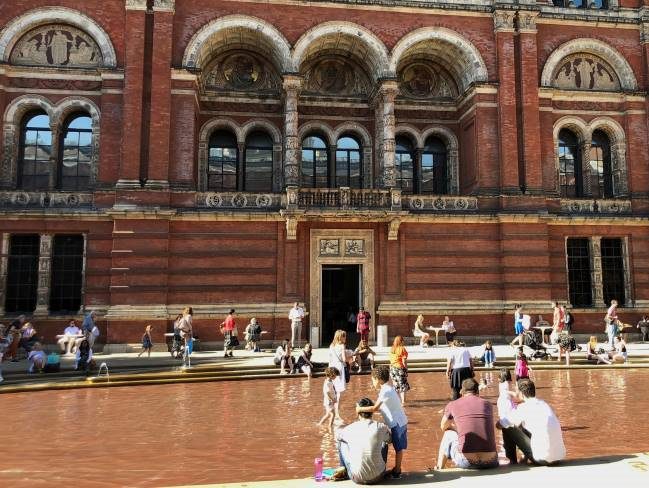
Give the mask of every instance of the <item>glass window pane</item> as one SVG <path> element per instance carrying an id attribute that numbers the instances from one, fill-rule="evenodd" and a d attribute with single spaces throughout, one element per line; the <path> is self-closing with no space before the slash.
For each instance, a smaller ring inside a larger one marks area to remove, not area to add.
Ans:
<path id="1" fill-rule="evenodd" d="M 92 127 L 92 122 L 90 117 L 86 116 L 78 116 L 71 121 L 68 126 L 68 129 L 81 129 L 90 130 Z"/>
<path id="2" fill-rule="evenodd" d="M 40 130 L 38 131 L 37 140 L 37 144 L 42 145 L 51 145 L 52 142 L 51 131 L 47 130 Z"/>
<path id="3" fill-rule="evenodd" d="M 317 136 L 308 136 L 303 141 L 302 147 L 305 148 L 326 149 L 326 144 L 323 139 Z"/>
<path id="4" fill-rule="evenodd" d="M 44 114 L 40 114 L 32 116 L 27 122 L 26 125 L 27 128 L 36 128 L 49 129 L 49 117 Z"/>
<path id="5" fill-rule="evenodd" d="M 340 149 L 359 149 L 360 147 L 357 141 L 354 139 L 350 137 L 343 137 L 338 140 L 337 144 L 337 148 Z"/>

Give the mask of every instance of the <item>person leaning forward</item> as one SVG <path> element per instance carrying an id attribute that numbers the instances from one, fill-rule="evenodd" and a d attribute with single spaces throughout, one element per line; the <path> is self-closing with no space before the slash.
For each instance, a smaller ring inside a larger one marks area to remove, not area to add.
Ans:
<path id="1" fill-rule="evenodd" d="M 491 403 L 479 397 L 479 386 L 477 381 L 471 377 L 462 381 L 461 397 L 449 403 L 445 408 L 440 427 L 444 433 L 440 444 L 436 468 L 438 470 L 444 469 L 446 462 L 450 459 L 459 468 L 471 468 L 478 469 L 493 468 L 499 466 L 496 448 L 493 414 L 493 409 Z"/>

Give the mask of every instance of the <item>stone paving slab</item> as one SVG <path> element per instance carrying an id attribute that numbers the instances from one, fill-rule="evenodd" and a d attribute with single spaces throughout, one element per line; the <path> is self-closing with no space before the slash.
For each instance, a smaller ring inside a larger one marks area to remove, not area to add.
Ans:
<path id="1" fill-rule="evenodd" d="M 398 480 L 385 480 L 381 485 L 394 487 L 419 485 L 424 486 L 433 486 L 441 484 L 445 487 L 470 487 L 524 488 L 534 487 L 559 488 L 582 485 L 591 488 L 622 486 L 626 488 L 646 488 L 649 484 L 649 452 L 624 456 L 600 457 L 571 461 L 552 467 L 516 466 L 512 467 L 506 466 L 493 470 L 477 471 L 453 469 L 439 471 L 408 473 Z M 193 488 L 313 488 L 329 486 L 342 488 L 346 487 L 359 486 L 350 481 L 338 482 L 316 482 L 312 479 L 282 480 L 220 484 L 192 485 Z"/>

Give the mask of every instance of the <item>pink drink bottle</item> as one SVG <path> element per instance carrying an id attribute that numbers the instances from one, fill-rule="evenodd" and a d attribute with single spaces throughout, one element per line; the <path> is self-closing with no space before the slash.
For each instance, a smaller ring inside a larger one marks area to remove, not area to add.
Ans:
<path id="1" fill-rule="evenodd" d="M 315 480 L 318 481 L 322 481 L 323 477 L 323 459 L 320 457 L 316 457 L 314 461 L 314 472 Z"/>

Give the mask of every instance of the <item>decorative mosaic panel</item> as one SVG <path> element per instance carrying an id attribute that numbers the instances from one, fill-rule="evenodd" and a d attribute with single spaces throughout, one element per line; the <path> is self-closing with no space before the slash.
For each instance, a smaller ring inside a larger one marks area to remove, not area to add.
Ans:
<path id="1" fill-rule="evenodd" d="M 103 62 L 101 53 L 95 41 L 87 34 L 79 29 L 66 25 L 45 25 L 32 30 L 21 38 L 12 51 L 10 62 L 17 65 L 37 65 L 57 67 L 90 67 L 101 66 Z"/>
<path id="2" fill-rule="evenodd" d="M 269 91 L 278 92 L 280 87 L 280 81 L 274 69 L 258 57 L 246 52 L 234 52 L 219 58 L 211 64 L 205 77 L 205 88 L 210 89 L 241 91 Z"/>
<path id="3" fill-rule="evenodd" d="M 457 96 L 457 89 L 451 77 L 440 69 L 436 69 L 432 64 L 424 62 L 415 62 L 406 66 L 399 74 L 399 86 L 401 95 L 408 98 L 419 99 L 446 98 L 451 98 Z"/>
<path id="4" fill-rule="evenodd" d="M 340 244 L 338 239 L 320 239 L 319 244 L 319 252 L 320 256 L 340 256 Z"/>
<path id="5" fill-rule="evenodd" d="M 360 239 L 346 239 L 345 242 L 345 256 L 364 256 L 365 253 L 364 240 Z"/>

